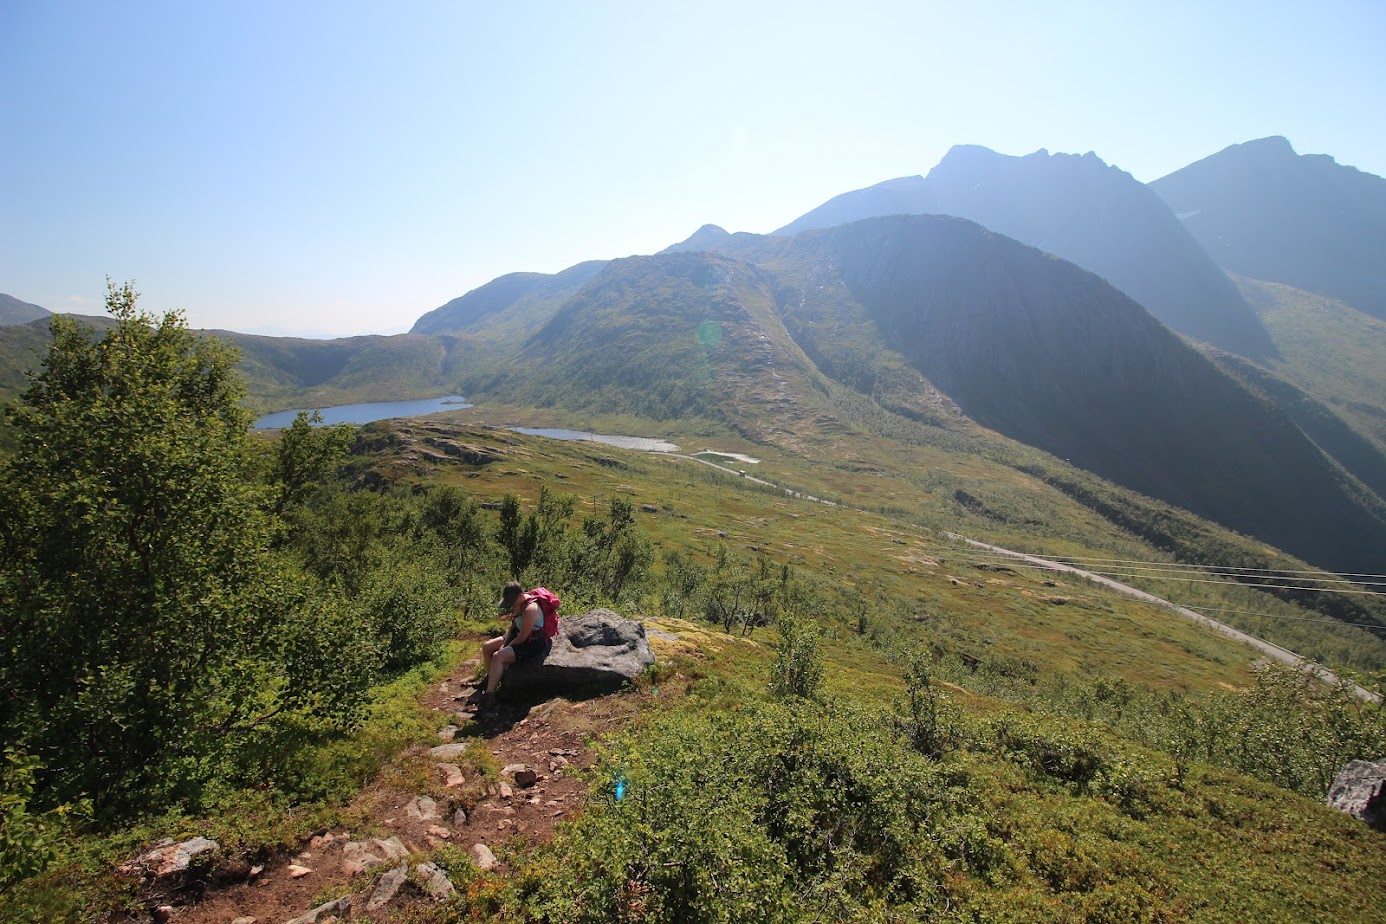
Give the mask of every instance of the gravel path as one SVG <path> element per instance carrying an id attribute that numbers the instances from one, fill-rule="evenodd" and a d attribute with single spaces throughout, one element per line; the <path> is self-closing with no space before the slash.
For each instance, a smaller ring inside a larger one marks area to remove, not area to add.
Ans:
<path id="1" fill-rule="evenodd" d="M 1078 575 L 1128 596 L 1166 608 L 1190 620 L 1213 629 L 1226 636 L 1250 646 L 1266 655 L 1311 674 L 1330 684 L 1336 685 L 1342 681 L 1334 672 L 1293 652 L 1251 635 L 1212 618 L 1142 590 L 1101 575 L 1059 562 L 1041 558 L 992 545 L 951 533 L 943 533 L 947 537 L 996 554 L 1016 559 L 1041 568 Z M 1353 690 L 1358 698 L 1371 703 L 1381 702 L 1378 695 L 1354 683 Z"/>

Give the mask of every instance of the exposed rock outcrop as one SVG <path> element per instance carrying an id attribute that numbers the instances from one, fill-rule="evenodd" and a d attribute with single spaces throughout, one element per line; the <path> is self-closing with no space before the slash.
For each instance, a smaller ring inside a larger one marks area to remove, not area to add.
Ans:
<path id="1" fill-rule="evenodd" d="M 1327 801 L 1330 806 L 1358 818 L 1377 830 L 1386 831 L 1386 762 L 1374 762 L 1363 760 L 1354 760 L 1345 765 L 1328 793 Z"/>
<path id="2" fill-rule="evenodd" d="M 559 630 L 548 656 L 542 663 L 526 662 L 511 667 L 505 673 L 503 687 L 509 690 L 536 689 L 613 689 L 640 676 L 655 660 L 642 624 L 620 616 L 609 610 L 597 609 L 581 615 L 561 617 Z"/>
<path id="3" fill-rule="evenodd" d="M 321 921 L 334 920 L 345 917 L 350 913 L 351 905 L 351 897 L 342 897 L 323 904 L 298 917 L 292 919 L 286 924 L 317 924 Z"/>
<path id="4" fill-rule="evenodd" d="M 217 842 L 198 836 L 176 844 L 170 839 L 165 839 L 148 852 L 120 867 L 120 871 L 125 874 L 151 876 L 160 879 L 185 873 L 193 864 L 195 859 L 216 851 L 219 847 Z"/>

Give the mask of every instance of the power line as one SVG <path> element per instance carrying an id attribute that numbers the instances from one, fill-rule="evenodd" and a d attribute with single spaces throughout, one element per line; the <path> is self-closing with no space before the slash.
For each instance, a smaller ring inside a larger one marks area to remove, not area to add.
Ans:
<path id="1" fill-rule="evenodd" d="M 1261 617 L 1261 618 L 1355 626 L 1381 629 L 1386 627 L 1378 623 L 1349 622 L 1330 618 L 1322 618 L 1304 617 L 1256 612 L 1197 606 L 1190 604 L 1174 604 L 1184 608 L 1201 612 L 1220 613 Z"/>
<path id="2" fill-rule="evenodd" d="M 1386 597 L 1386 591 L 1359 589 L 1350 589 L 1269 583 L 1259 583 L 1237 580 L 1211 580 L 1194 578 L 1185 575 L 1197 573 L 1206 574 L 1210 572 L 1181 572 L 1178 577 L 1170 576 L 1162 577 L 1157 574 L 1140 573 L 1125 571 L 1103 571 L 1092 568 L 1086 568 L 1090 573 L 1113 579 L 1149 579 L 1252 588 L 1257 588 L 1378 597 Z M 996 558 L 980 560 L 981 564 L 995 564 L 1001 561 L 1027 567 L 1053 571 L 1052 567 L 1012 557 L 998 556 Z M 959 559 L 965 563 L 977 565 L 977 560 Z M 1056 559 L 1056 563 L 1067 564 Z"/>
<path id="3" fill-rule="evenodd" d="M 1283 574 L 1285 580 L 1305 580 L 1291 576 L 1297 574 L 1310 574 L 1310 579 L 1325 584 L 1346 584 L 1355 587 L 1386 587 L 1386 576 L 1382 580 L 1363 581 L 1329 578 L 1315 578 L 1311 575 L 1324 572 L 1276 572 L 1269 569 L 1260 569 L 1260 574 L 1240 573 L 1235 569 L 1229 570 L 1208 566 L 1177 566 L 1153 562 L 1148 563 L 1132 562 L 1134 567 L 1115 570 L 1104 570 L 1081 559 L 1037 555 L 1031 557 L 1043 559 L 1108 576 L 1143 576 L 1157 579 L 1198 581 L 1188 575 L 1201 575 L 1232 578 L 1255 577 L 1273 579 Z M 1215 583 L 1235 584 L 1248 587 L 1267 587 L 1289 589 L 1306 589 L 1324 592 L 1361 593 L 1384 595 L 1381 591 L 1340 590 L 1332 587 L 1303 587 L 1285 584 L 1260 584 L 1239 580 Z M 1023 559 L 998 553 L 983 553 L 992 557 L 983 559 L 984 563 L 1008 562 L 1023 562 Z M 1092 562 L 1118 562 L 1122 560 L 1092 559 Z M 970 559 L 961 559 L 969 563 L 975 563 Z"/>
<path id="4" fill-rule="evenodd" d="M 1104 564 L 1122 564 L 1142 566 L 1154 566 L 1171 569 L 1205 570 L 1212 569 L 1220 571 L 1235 572 L 1279 574 L 1330 575 L 1340 578 L 1362 577 L 1375 580 L 1386 581 L 1386 574 L 1380 574 L 1361 572 L 1330 572 L 1323 569 L 1291 569 L 1257 568 L 1246 566 L 1225 566 L 1172 562 L 1075 556 L 1041 553 L 1020 553 L 1030 554 L 1034 557 L 1066 563 L 1081 564 L 1089 563 Z M 1332 579 L 1326 577 L 1319 579 L 1327 581 Z"/>

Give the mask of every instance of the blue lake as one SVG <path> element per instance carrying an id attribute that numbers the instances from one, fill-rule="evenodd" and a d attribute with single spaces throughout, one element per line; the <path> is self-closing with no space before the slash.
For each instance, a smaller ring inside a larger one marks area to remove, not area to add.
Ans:
<path id="1" fill-rule="evenodd" d="M 598 434 L 588 432 L 554 428 L 540 428 L 510 427 L 511 431 L 562 440 L 590 441 L 623 448 L 653 452 L 674 452 L 679 448 L 676 444 L 660 439 Z"/>
<path id="2" fill-rule="evenodd" d="M 316 409 L 322 417 L 321 425 L 342 424 L 363 424 L 384 419 L 424 416 L 428 414 L 471 407 L 462 396 L 450 395 L 439 398 L 405 401 L 365 403 L 304 410 L 310 413 Z M 300 410 L 292 410 L 269 414 L 255 421 L 254 429 L 261 430 L 291 426 Z"/>

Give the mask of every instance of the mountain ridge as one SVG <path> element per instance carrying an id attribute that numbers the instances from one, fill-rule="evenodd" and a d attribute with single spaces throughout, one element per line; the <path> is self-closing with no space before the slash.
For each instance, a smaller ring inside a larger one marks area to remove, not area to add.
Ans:
<path id="1" fill-rule="evenodd" d="M 1274 136 L 1231 146 L 1148 184 L 1165 201 L 1214 260 L 1229 272 L 1333 297 L 1381 320 L 1386 316 L 1386 179 L 1336 162 L 1330 155 L 1298 155 L 1286 137 Z"/>
<path id="2" fill-rule="evenodd" d="M 862 218 L 898 213 L 955 215 L 1061 257 L 1099 275 L 1140 303 L 1171 328 L 1224 349 L 1254 357 L 1273 356 L 1274 346 L 1260 321 L 1230 279 L 1219 269 L 1158 196 L 1121 169 L 1107 164 L 1095 154 L 1051 154 L 1044 148 L 1023 157 L 1004 155 L 978 145 L 954 145 L 925 178 L 903 177 L 834 198 L 775 232 L 779 234 L 838 224 L 847 216 Z"/>
<path id="3" fill-rule="evenodd" d="M 4 293 L 0 293 L 0 326 L 4 326 L 28 323 L 48 316 L 52 313 L 47 309 L 35 304 L 29 303 Z"/>

